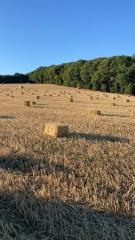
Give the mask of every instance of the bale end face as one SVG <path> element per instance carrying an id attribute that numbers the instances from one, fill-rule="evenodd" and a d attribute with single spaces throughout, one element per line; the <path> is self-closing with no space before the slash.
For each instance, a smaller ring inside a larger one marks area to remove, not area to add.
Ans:
<path id="1" fill-rule="evenodd" d="M 135 110 L 131 110 L 128 112 L 132 115 L 130 116 L 135 116 Z"/>
<path id="2" fill-rule="evenodd" d="M 116 103 L 113 103 L 110 105 L 115 106 L 116 106 Z"/>
<path id="3" fill-rule="evenodd" d="M 101 111 L 99 110 L 95 110 L 91 109 L 90 112 L 90 114 L 95 115 L 101 115 Z"/>
<path id="4" fill-rule="evenodd" d="M 69 127 L 67 125 L 60 123 L 47 123 L 49 124 L 45 124 L 45 126 L 43 134 L 46 135 L 57 138 L 60 137 L 66 137 L 69 133 Z"/>
<path id="5" fill-rule="evenodd" d="M 73 103 L 73 97 L 70 97 L 70 102 Z"/>
<path id="6" fill-rule="evenodd" d="M 31 106 L 31 102 L 29 101 L 24 101 L 24 106 L 30 107 Z"/>
<path id="7" fill-rule="evenodd" d="M 32 105 L 36 105 L 36 102 L 34 101 L 31 102 Z"/>

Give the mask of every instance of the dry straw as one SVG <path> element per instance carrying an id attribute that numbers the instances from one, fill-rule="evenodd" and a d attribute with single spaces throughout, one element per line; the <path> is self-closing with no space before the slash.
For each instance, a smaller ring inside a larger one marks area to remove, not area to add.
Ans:
<path id="1" fill-rule="evenodd" d="M 71 95 L 70 99 L 70 102 L 73 103 L 73 97 Z"/>
<path id="2" fill-rule="evenodd" d="M 101 115 L 101 111 L 100 110 L 96 110 L 92 109 L 90 110 L 90 114 L 95 115 Z"/>
<path id="3" fill-rule="evenodd" d="M 36 105 L 36 102 L 34 101 L 31 102 L 32 105 Z"/>
<path id="4" fill-rule="evenodd" d="M 46 123 L 44 127 L 44 131 L 43 134 L 46 135 L 57 138 L 58 137 L 66 137 L 69 133 L 69 127 L 66 125 L 62 123 Z"/>
<path id="5" fill-rule="evenodd" d="M 24 106 L 30 107 L 31 105 L 31 101 L 24 101 Z"/>

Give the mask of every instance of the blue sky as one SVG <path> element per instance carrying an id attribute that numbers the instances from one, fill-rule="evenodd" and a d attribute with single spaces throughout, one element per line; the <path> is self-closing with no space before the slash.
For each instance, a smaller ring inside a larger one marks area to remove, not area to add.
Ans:
<path id="1" fill-rule="evenodd" d="M 12 74 L 16 72 L 26 73 L 40 66 L 44 66 L 82 59 L 92 59 L 97 57 L 117 55 L 131 55 L 135 53 L 135 0 L 0 0 L 0 74 Z"/>

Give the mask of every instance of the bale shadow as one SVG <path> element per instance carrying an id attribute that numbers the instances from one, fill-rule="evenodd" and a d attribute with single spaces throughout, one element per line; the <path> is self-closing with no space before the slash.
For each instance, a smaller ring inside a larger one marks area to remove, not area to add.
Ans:
<path id="1" fill-rule="evenodd" d="M 15 119 L 17 117 L 13 116 L 3 115 L 0 115 L 0 119 Z"/>
<path id="2" fill-rule="evenodd" d="M 0 205 L 1 209 L 0 214 L 0 235 L 1 239 L 16 239 L 23 240 L 27 239 L 32 240 L 40 240 L 44 239 L 51 240 L 95 240 L 99 239 L 104 240 L 124 240 L 135 240 L 135 218 L 129 215 L 95 210 L 82 205 L 75 201 L 63 201 L 57 197 L 43 198 L 37 198 L 35 193 L 28 189 L 11 192 L 7 190 L 0 192 Z"/>
<path id="3" fill-rule="evenodd" d="M 119 107 L 129 107 L 127 108 L 133 107 L 131 108 L 135 107 L 135 105 L 116 105 Z"/>
<path id="4" fill-rule="evenodd" d="M 47 105 L 43 104 L 37 104 L 30 107 L 35 108 L 39 108 L 43 109 L 44 108 L 49 109 L 47 108 L 52 109 L 66 109 L 63 107 L 58 107 L 54 106 L 54 107 L 49 106 L 46 104 Z"/>
<path id="5" fill-rule="evenodd" d="M 10 172 L 18 174 L 31 174 L 34 170 L 37 171 L 43 171 L 41 172 L 45 175 L 48 175 L 59 172 L 63 172 L 65 175 L 65 176 L 70 174 L 74 172 L 74 173 L 77 177 L 77 174 L 71 167 L 63 165 L 64 164 L 59 163 L 55 163 L 55 162 L 43 159 L 36 159 L 30 156 L 16 154 L 9 154 L 11 155 L 4 156 L 0 156 L 0 169 L 4 169 Z"/>
<path id="6" fill-rule="evenodd" d="M 110 113 L 101 113 L 101 116 L 108 116 L 112 117 L 110 116 L 115 117 L 129 117 L 129 115 L 128 114 L 124 114 Z"/>
<path id="7" fill-rule="evenodd" d="M 69 134 L 68 137 L 69 138 L 71 138 L 77 140 L 82 140 L 80 139 L 85 140 L 92 141 L 96 141 L 100 142 L 101 141 L 105 141 L 116 142 L 129 143 L 129 139 L 117 136 L 107 135 L 91 134 L 79 133 L 73 132 Z"/>

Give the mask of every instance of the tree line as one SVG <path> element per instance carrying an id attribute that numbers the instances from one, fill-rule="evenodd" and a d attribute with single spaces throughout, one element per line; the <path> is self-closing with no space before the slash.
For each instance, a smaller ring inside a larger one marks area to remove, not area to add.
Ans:
<path id="1" fill-rule="evenodd" d="M 27 74 L 21 74 L 17 73 L 13 75 L 6 75 L 4 76 L 0 75 L 0 83 L 26 83 L 30 82 L 35 83 L 48 83 L 61 85 L 73 87 L 83 88 L 95 90 L 111 92 L 118 93 L 135 94 L 135 55 L 131 56 L 116 56 L 110 57 L 98 58 L 88 61 L 84 60 L 80 60 L 75 62 L 65 63 L 57 65 L 52 65 L 48 67 L 40 67 L 33 71 Z"/>
<path id="2" fill-rule="evenodd" d="M 74 62 L 67 63 L 58 65 L 52 65 L 48 67 L 40 67 L 34 71 L 28 74 L 29 80 L 38 83 L 50 83 L 63 85 L 73 87 L 85 88 L 90 89 L 118 93 L 135 94 L 135 56 L 129 57 L 131 56 L 116 56 L 108 58 L 99 58 L 89 61 L 81 60 Z"/>
<path id="3" fill-rule="evenodd" d="M 8 84 L 13 83 L 27 83 L 31 80 L 29 80 L 29 76 L 25 74 L 16 73 L 13 75 L 0 75 L 0 83 L 10 83 Z"/>

